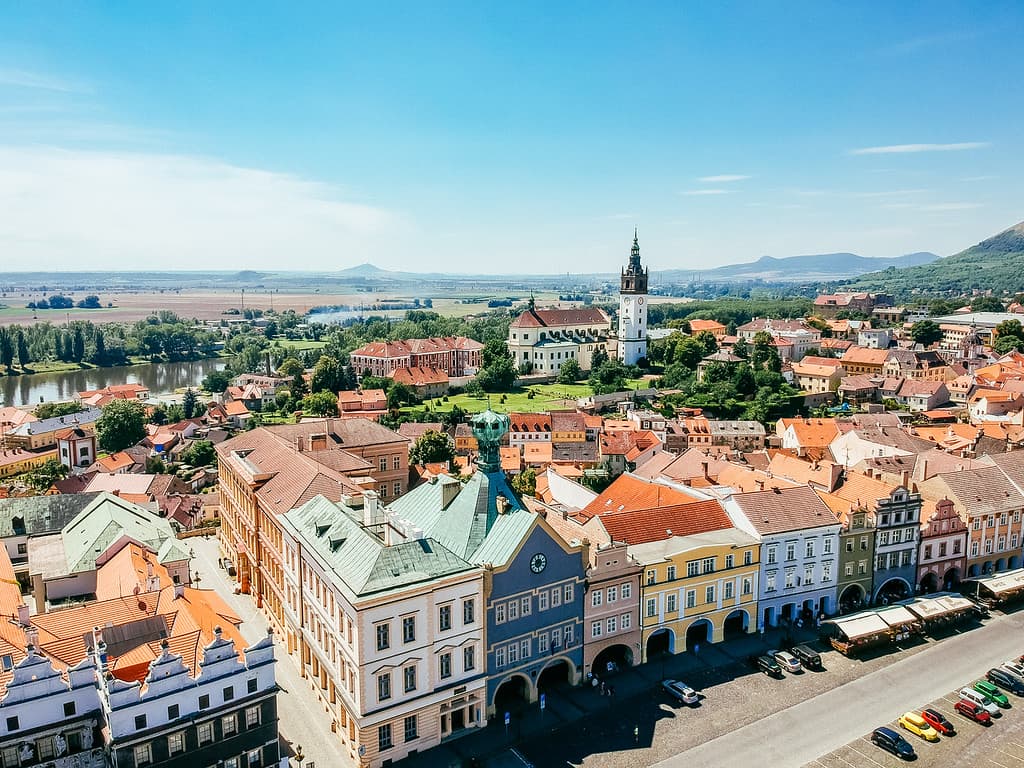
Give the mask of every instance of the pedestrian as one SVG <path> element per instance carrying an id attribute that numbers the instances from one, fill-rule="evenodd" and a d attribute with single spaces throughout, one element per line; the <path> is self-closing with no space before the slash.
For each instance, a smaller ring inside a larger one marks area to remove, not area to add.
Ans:
<path id="1" fill-rule="evenodd" d="M 634 738 L 634 743 L 638 745 L 639 737 L 639 730 L 638 726 L 634 726 L 633 732 Z"/>
<path id="2" fill-rule="evenodd" d="M 593 688 L 597 688 L 599 684 L 599 678 L 595 676 L 591 678 L 591 684 Z"/>
<path id="3" fill-rule="evenodd" d="M 613 686 L 609 685 L 608 688 L 608 694 L 611 698 L 612 697 L 614 696 L 615 690 Z"/>
<path id="4" fill-rule="evenodd" d="M 606 688 L 606 684 L 603 680 L 600 684 L 600 693 L 602 696 L 605 695 Z"/>
<path id="5" fill-rule="evenodd" d="M 694 647 L 694 655 L 699 654 L 700 648 L 700 644 L 695 642 Z"/>

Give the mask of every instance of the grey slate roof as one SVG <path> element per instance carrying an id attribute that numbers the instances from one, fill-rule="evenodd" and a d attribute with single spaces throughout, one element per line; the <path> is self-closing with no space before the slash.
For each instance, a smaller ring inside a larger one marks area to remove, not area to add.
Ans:
<path id="1" fill-rule="evenodd" d="M 0 499 L 0 539 L 20 535 L 38 535 L 57 532 L 73 519 L 100 494 L 96 493 L 82 493 L 80 494 L 60 494 L 45 496 L 20 497 Z M 15 530 L 14 518 L 19 518 L 21 522 L 20 530 Z"/>
<path id="2" fill-rule="evenodd" d="M 353 519 L 354 513 L 322 496 L 316 496 L 304 505 L 281 516 L 282 524 L 301 540 L 306 547 L 312 548 L 354 596 L 364 596 L 470 570 L 475 567 L 433 538 L 415 539 L 388 546 Z"/>

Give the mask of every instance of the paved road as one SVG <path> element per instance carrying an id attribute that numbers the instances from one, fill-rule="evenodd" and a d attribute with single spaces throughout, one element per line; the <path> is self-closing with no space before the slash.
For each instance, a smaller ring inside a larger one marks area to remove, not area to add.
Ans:
<path id="1" fill-rule="evenodd" d="M 985 670 L 1024 651 L 1024 615 L 995 616 L 986 626 L 972 632 L 947 638 L 911 656 L 844 685 L 657 763 L 658 768 L 720 768 L 727 765 L 769 765 L 775 768 L 797 768 L 860 737 L 874 728 L 983 674 Z"/>

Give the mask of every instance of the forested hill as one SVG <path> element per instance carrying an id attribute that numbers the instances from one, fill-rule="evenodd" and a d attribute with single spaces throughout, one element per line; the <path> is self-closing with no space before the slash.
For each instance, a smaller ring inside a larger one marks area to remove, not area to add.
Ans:
<path id="1" fill-rule="evenodd" d="M 1024 221 L 957 254 L 926 264 L 901 269 L 893 268 L 863 275 L 851 281 L 844 289 L 860 289 L 901 294 L 916 288 L 926 292 L 948 291 L 962 293 L 973 289 L 1018 292 L 1024 291 Z"/>

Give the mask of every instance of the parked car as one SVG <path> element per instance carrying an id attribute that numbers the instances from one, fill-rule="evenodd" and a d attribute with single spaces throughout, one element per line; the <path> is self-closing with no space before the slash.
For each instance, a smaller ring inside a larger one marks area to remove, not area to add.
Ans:
<path id="1" fill-rule="evenodd" d="M 973 688 L 967 687 L 961 689 L 958 693 L 961 699 L 965 699 L 974 703 L 983 708 L 993 718 L 1001 716 L 1001 711 L 997 704 L 991 699 Z"/>
<path id="2" fill-rule="evenodd" d="M 787 651 L 783 650 L 769 650 L 768 655 L 774 658 L 785 671 L 792 673 L 799 673 L 803 671 L 801 663 L 794 655 Z"/>
<path id="3" fill-rule="evenodd" d="M 937 730 L 932 727 L 927 722 L 918 712 L 910 711 L 903 714 L 898 721 L 898 725 L 903 729 L 915 734 L 928 741 L 939 741 L 939 736 Z"/>
<path id="4" fill-rule="evenodd" d="M 1012 660 L 1004 663 L 1002 667 L 1013 673 L 1019 678 L 1024 679 L 1024 664 Z"/>
<path id="5" fill-rule="evenodd" d="M 973 701 L 965 699 L 960 699 L 954 706 L 955 711 L 964 716 L 980 724 L 988 726 L 992 724 L 992 719 L 989 713 L 981 706 Z"/>
<path id="6" fill-rule="evenodd" d="M 956 733 L 954 726 L 943 714 L 932 708 L 926 708 L 921 711 L 921 715 L 925 721 L 935 729 L 940 734 L 944 736 L 954 736 Z"/>
<path id="7" fill-rule="evenodd" d="M 808 646 L 801 644 L 793 647 L 789 649 L 790 653 L 800 661 L 804 668 L 813 669 L 820 669 L 822 666 L 821 655 Z"/>
<path id="8" fill-rule="evenodd" d="M 875 728 L 870 738 L 871 742 L 877 746 L 888 751 L 902 759 L 909 760 L 916 759 L 916 754 L 911 744 L 898 733 L 890 728 L 886 727 Z"/>
<path id="9" fill-rule="evenodd" d="M 987 680 L 978 680 L 973 685 L 974 689 L 987 697 L 1003 708 L 1010 708 L 1010 703 L 1008 697 L 995 685 Z"/>
<path id="10" fill-rule="evenodd" d="M 765 654 L 754 654 L 748 658 L 749 663 L 755 668 L 765 673 L 766 675 L 779 678 L 783 677 L 782 668 L 772 656 Z"/>
<path id="11" fill-rule="evenodd" d="M 698 703 L 700 698 L 699 694 L 691 687 L 681 681 L 667 679 L 662 681 L 662 686 L 665 691 L 682 703 L 693 706 Z"/>
<path id="12" fill-rule="evenodd" d="M 1024 680 L 1023 680 L 1005 669 L 993 668 L 986 673 L 986 677 L 989 682 L 1017 696 L 1024 696 Z"/>

